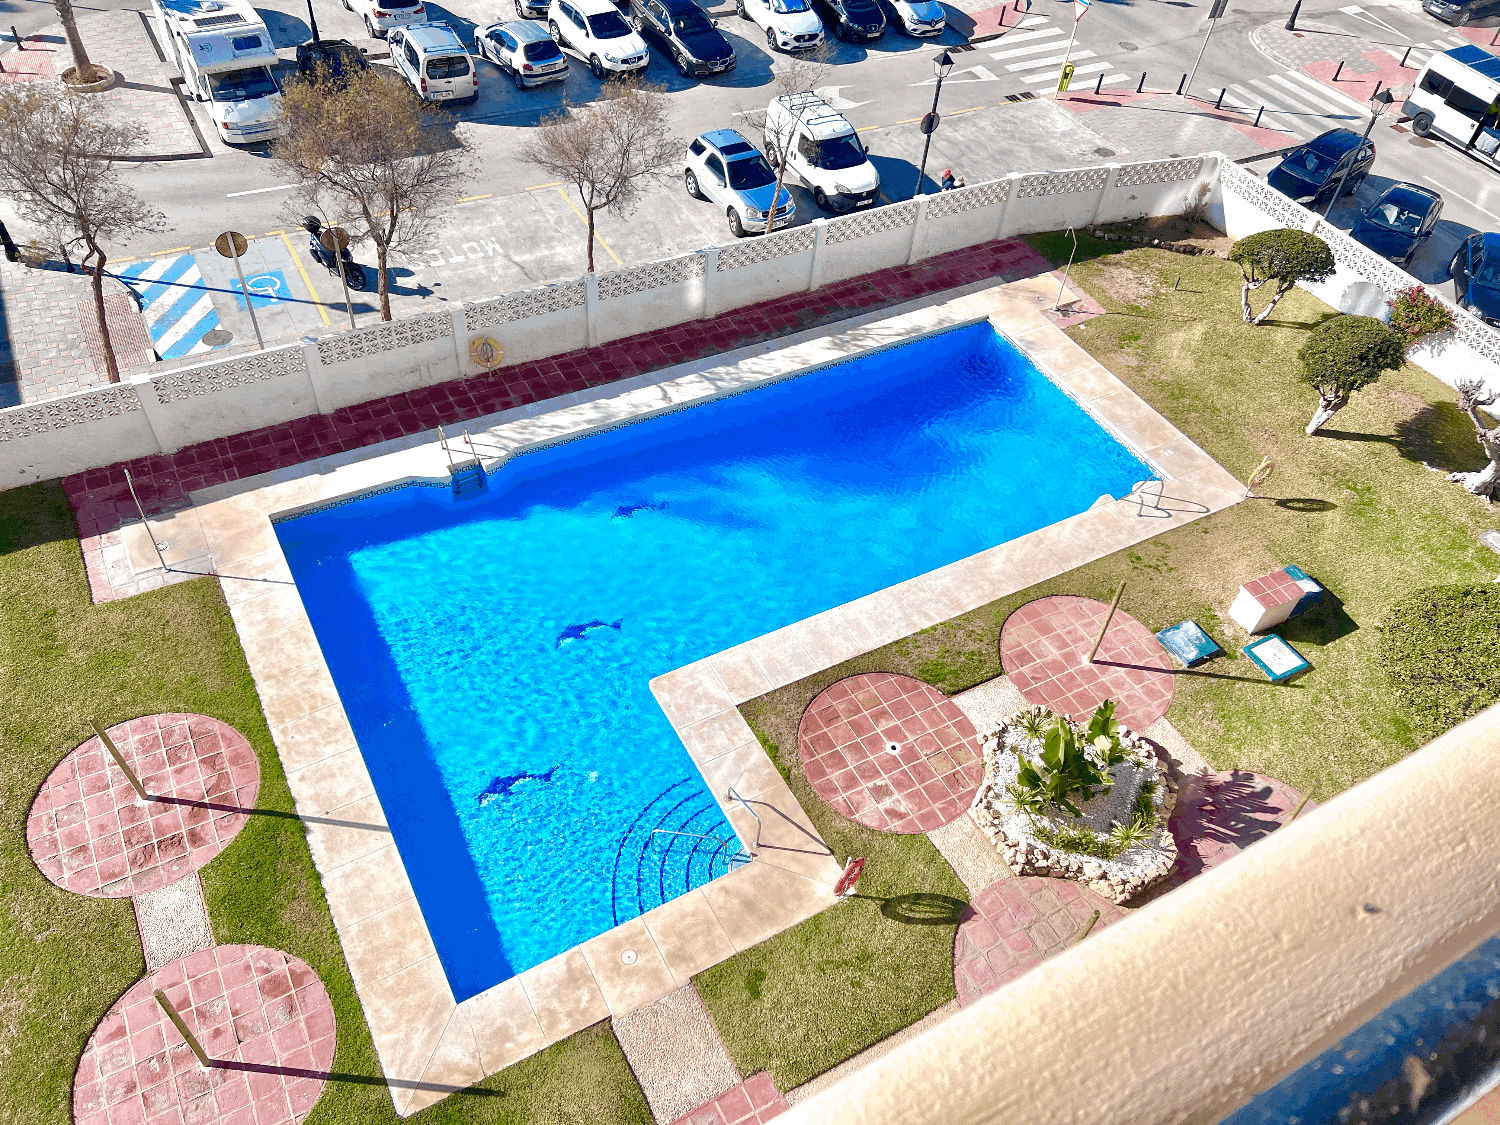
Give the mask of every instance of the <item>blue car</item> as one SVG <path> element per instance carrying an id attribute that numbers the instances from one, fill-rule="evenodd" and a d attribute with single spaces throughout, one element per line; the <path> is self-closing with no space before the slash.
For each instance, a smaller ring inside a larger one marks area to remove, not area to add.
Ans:
<path id="1" fill-rule="evenodd" d="M 1406 269 L 1417 251 L 1431 235 L 1442 210 L 1442 197 L 1427 189 L 1410 183 L 1396 183 L 1387 189 L 1374 204 L 1363 212 L 1349 233 L 1354 239 L 1398 266 Z"/>
<path id="2" fill-rule="evenodd" d="M 1472 235 L 1461 244 L 1450 266 L 1450 273 L 1455 283 L 1455 300 L 1462 307 L 1467 309 L 1492 326 L 1500 327 L 1500 234 L 1485 233 Z"/>
<path id="3" fill-rule="evenodd" d="M 770 222 L 777 230 L 790 226 L 795 213 L 795 206 L 789 191 L 783 186 L 776 200 L 774 221 L 771 214 L 776 175 L 760 151 L 734 129 L 720 129 L 703 134 L 690 143 L 684 171 L 684 186 L 689 195 L 698 199 L 706 199 L 723 208 L 732 234 L 738 238 L 752 232 L 764 232 Z"/>
<path id="4" fill-rule="evenodd" d="M 1349 129 L 1338 128 L 1324 133 L 1288 154 L 1267 176 L 1269 186 L 1313 210 L 1319 210 L 1343 181 L 1345 194 L 1355 194 L 1375 161 L 1375 145 Z"/>

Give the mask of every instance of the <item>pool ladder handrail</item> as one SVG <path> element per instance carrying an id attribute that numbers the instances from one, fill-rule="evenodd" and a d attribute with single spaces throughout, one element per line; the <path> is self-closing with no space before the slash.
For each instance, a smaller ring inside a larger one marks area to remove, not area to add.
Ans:
<path id="1" fill-rule="evenodd" d="M 658 834 L 667 834 L 715 841 L 719 844 L 721 853 L 730 846 L 728 841 L 716 836 L 705 834 L 658 828 L 651 829 L 652 836 Z M 736 860 L 743 858 L 742 862 L 749 862 L 756 858 L 754 853 L 739 847 L 734 854 L 725 861 L 732 868 Z"/>
<path id="2" fill-rule="evenodd" d="M 739 802 L 755 820 L 757 824 L 757 832 L 755 841 L 752 847 L 757 848 L 761 847 L 761 836 L 763 825 L 759 816 L 744 797 L 739 794 L 733 787 L 729 787 L 726 792 L 730 798 Z"/>
<path id="3" fill-rule="evenodd" d="M 460 448 L 460 460 L 455 462 L 453 455 L 453 448 L 441 425 L 437 425 L 437 429 L 440 445 L 447 458 L 450 475 L 450 482 L 456 494 L 467 483 L 476 483 L 482 488 L 487 485 L 487 476 L 481 459 L 467 430 L 462 430 L 462 439 L 468 449 L 468 456 L 464 457 Z"/>

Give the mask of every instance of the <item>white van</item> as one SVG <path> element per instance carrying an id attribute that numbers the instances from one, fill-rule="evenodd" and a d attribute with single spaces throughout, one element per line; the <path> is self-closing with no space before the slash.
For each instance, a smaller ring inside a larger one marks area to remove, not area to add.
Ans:
<path id="1" fill-rule="evenodd" d="M 773 165 L 778 164 L 785 146 L 788 166 L 813 191 L 814 200 L 821 209 L 847 212 L 872 206 L 878 201 L 880 176 L 868 159 L 867 150 L 848 121 L 812 92 L 778 96 L 769 103 L 764 131 L 768 155 Z"/>
<path id="2" fill-rule="evenodd" d="M 279 62 L 269 31 L 248 0 L 153 0 L 160 41 L 170 52 L 183 75 L 186 91 L 197 101 L 206 102 L 218 136 L 227 143 L 250 143 L 269 139 L 280 131 L 281 93 L 270 69 Z"/>
<path id="3" fill-rule="evenodd" d="M 1411 118 L 1411 128 L 1416 135 L 1443 139 L 1493 167 L 1500 168 L 1500 95 L 1500 59 L 1477 46 L 1465 45 L 1433 56 L 1422 70 L 1409 97 L 1403 103 L 1402 112 Z"/>
<path id="4" fill-rule="evenodd" d="M 457 33 L 445 23 L 423 23 L 391 29 L 387 34 L 392 64 L 420 98 L 430 101 L 475 100 L 479 95 L 478 72 Z"/>

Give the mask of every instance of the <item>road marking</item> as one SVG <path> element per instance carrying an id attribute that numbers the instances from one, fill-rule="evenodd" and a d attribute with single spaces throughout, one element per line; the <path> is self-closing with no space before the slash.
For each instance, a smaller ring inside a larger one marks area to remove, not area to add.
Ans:
<path id="1" fill-rule="evenodd" d="M 314 287 L 310 277 L 297 254 L 287 234 L 283 231 L 281 237 L 287 247 L 290 256 L 310 294 L 313 298 L 315 305 L 325 326 L 332 326 L 323 304 L 323 300 Z"/>
<path id="2" fill-rule="evenodd" d="M 1058 54 L 1049 58 L 1005 65 L 1006 72 L 1016 72 L 1028 70 L 1035 70 L 1050 66 L 1059 66 L 1066 61 L 1097 57 L 1093 51 L 1075 51 L 1070 54 Z"/>
<path id="3" fill-rule="evenodd" d="M 267 237 L 273 237 L 282 235 L 285 233 L 284 230 L 276 230 L 274 231 L 265 232 Z"/>
<path id="4" fill-rule="evenodd" d="M 1357 115 L 1366 117 L 1371 111 L 1369 105 L 1349 97 L 1309 76 L 1296 71 L 1289 71 L 1285 74 L 1298 86 L 1308 89 L 1325 98 L 1331 100 L 1334 105 L 1346 107 Z"/>
<path id="5" fill-rule="evenodd" d="M 147 255 L 153 257 L 168 254 L 176 254 L 186 252 L 192 248 L 186 246 L 166 250 L 151 252 Z"/>
<path id="6" fill-rule="evenodd" d="M 1059 81 L 1061 73 L 1060 69 L 1052 74 L 1027 76 L 1025 80 L 1027 85 L 1042 85 Z M 1074 67 L 1074 77 L 1106 70 L 1112 69 L 1112 64 L 1106 62 Z"/>
<path id="7" fill-rule="evenodd" d="M 1026 32 L 1016 35 L 1009 35 L 999 42 L 1006 46 L 1014 43 L 1047 37 L 1058 36 L 1062 34 L 1061 29 L 1056 27 L 1032 32 Z M 1001 54 L 992 54 L 991 58 L 1000 58 Z"/>
<path id="8" fill-rule="evenodd" d="M 1443 189 L 1444 193 L 1451 195 L 1474 207 L 1490 218 L 1500 221 L 1500 217 L 1489 211 L 1474 201 L 1453 191 L 1444 183 L 1424 175 L 1423 178 Z"/>
<path id="9" fill-rule="evenodd" d="M 594 232 L 594 237 L 616 262 L 619 265 L 623 266 L 623 262 L 613 250 L 603 239 L 596 230 Z M 563 189 L 559 187 L 558 192 L 586 225 L 588 225 L 587 217 L 582 213 Z"/>
<path id="10" fill-rule="evenodd" d="M 920 117 L 918 118 L 898 120 L 895 124 L 901 124 L 917 122 L 924 119 Z"/>
<path id="11" fill-rule="evenodd" d="M 293 189 L 294 185 L 279 185 L 276 186 L 253 189 L 230 193 L 226 193 L 226 198 L 232 198 L 245 196 Z"/>
<path id="12" fill-rule="evenodd" d="M 955 116 L 989 108 L 985 106 L 977 106 L 950 112 L 945 116 Z"/>
<path id="13" fill-rule="evenodd" d="M 195 257 L 191 253 L 143 260 L 122 269 L 116 276 L 137 294 L 144 321 L 151 336 L 156 354 L 163 360 L 210 351 L 211 345 L 202 342 L 203 335 L 220 324 L 210 294 L 202 279 Z"/>
<path id="14" fill-rule="evenodd" d="M 538 185 L 534 185 L 522 190 L 526 191 L 542 190 L 541 189 L 557 187 L 561 185 L 561 181 Z"/>
<path id="15" fill-rule="evenodd" d="M 493 193 L 486 194 L 460 198 L 456 202 L 461 203 L 488 199 L 493 197 Z"/>
<path id="16" fill-rule="evenodd" d="M 1399 30 L 1369 13 L 1358 5 L 1341 7 L 1339 11 L 1370 23 L 1396 35 L 1406 38 Z"/>
<path id="17" fill-rule="evenodd" d="M 826 86 L 813 89 L 813 93 L 819 97 L 834 110 L 839 111 L 855 108 L 868 103 L 868 101 L 852 101 L 839 95 L 839 91 L 849 87 L 845 86 Z"/>
<path id="18" fill-rule="evenodd" d="M 991 58 L 997 60 L 1031 54 L 1036 54 L 1044 51 L 1055 50 L 1056 43 L 1050 41 L 1021 47 L 1006 51 L 994 52 L 990 53 Z"/>

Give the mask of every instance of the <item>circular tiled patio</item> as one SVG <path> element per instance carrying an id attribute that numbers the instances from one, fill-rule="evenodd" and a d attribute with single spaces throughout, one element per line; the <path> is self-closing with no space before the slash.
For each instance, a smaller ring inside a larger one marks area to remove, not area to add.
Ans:
<path id="1" fill-rule="evenodd" d="M 837 812 L 869 827 L 896 833 L 928 832 L 956 819 L 970 804 L 984 775 L 977 735 L 972 723 L 944 693 L 916 679 L 887 673 L 869 673 L 846 678 L 826 689 L 807 708 L 800 723 L 798 745 L 800 759 L 815 790 Z"/>
<path id="2" fill-rule="evenodd" d="M 242 826 L 258 792 L 259 766 L 247 739 L 222 721 L 201 715 L 161 714 L 130 720 L 106 731 L 124 758 L 138 774 L 149 795 L 163 799 L 142 802 L 96 736 L 67 754 L 44 782 L 27 817 L 27 844 L 38 867 L 55 884 L 85 895 L 111 898 L 126 897 L 167 886 L 201 867 L 221 851 Z"/>
<path id="3" fill-rule="evenodd" d="M 1148 629 L 1122 610 L 1117 610 L 1092 665 L 1085 661 L 1108 607 L 1104 602 L 1073 596 L 1053 596 L 1031 601 L 1006 618 L 999 643 L 1002 663 L 1012 683 L 1027 700 L 1074 719 L 1088 718 L 1106 698 L 1116 700 L 1116 721 L 1138 732 L 1164 715 L 1173 698 L 1172 665 L 1168 653 Z"/>
<path id="4" fill-rule="evenodd" d="M 279 951 L 249 944 L 210 948 L 170 963 L 133 985 L 106 1013 L 86 1045 L 73 1085 L 74 1125 L 232 1125 L 295 1125 L 307 1116 L 320 1095 L 335 1051 L 335 1020 L 329 997 L 317 976 L 304 962 Z M 161 988 L 215 1065 L 203 1068 L 153 996 Z"/>
<path id="5" fill-rule="evenodd" d="M 1237 770 L 1189 777 L 1183 783 L 1169 824 L 1178 848 L 1177 868 L 1187 879 L 1223 862 L 1287 822 L 1303 795 L 1280 781 L 1246 771 Z M 1303 814 L 1317 806 L 1309 801 Z"/>
<path id="6" fill-rule="evenodd" d="M 1072 880 L 1028 876 L 1000 878 L 971 899 L 969 913 L 955 934 L 954 972 L 959 1001 L 965 1006 L 997 989 L 1072 944 L 1096 908 L 1101 915 L 1090 931 L 1090 935 L 1125 916 L 1120 908 Z"/>

